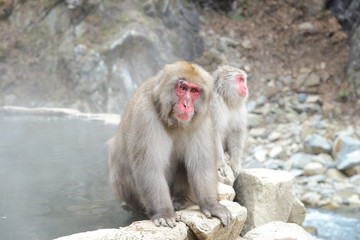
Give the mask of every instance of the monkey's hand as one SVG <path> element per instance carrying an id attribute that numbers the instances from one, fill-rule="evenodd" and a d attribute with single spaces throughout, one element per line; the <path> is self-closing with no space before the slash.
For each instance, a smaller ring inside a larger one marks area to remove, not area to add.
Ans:
<path id="1" fill-rule="evenodd" d="M 235 179 L 238 177 L 240 172 L 241 172 L 242 168 L 241 162 L 237 161 L 237 162 L 234 160 L 232 160 L 231 165 L 231 167 L 233 171 Z"/>
<path id="2" fill-rule="evenodd" d="M 230 211 L 224 206 L 219 203 L 215 206 L 214 206 L 207 208 L 201 208 L 201 210 L 206 217 L 211 218 L 211 216 L 214 216 L 220 219 L 225 228 L 229 226 L 230 224 L 230 222 L 233 218 Z"/>
<path id="3" fill-rule="evenodd" d="M 172 228 L 176 226 L 176 222 L 180 221 L 179 220 L 179 219 L 173 210 L 165 210 L 163 211 L 159 211 L 163 213 L 159 213 L 155 214 L 151 217 L 151 219 L 157 227 L 162 226 L 166 227 L 168 226 Z"/>
<path id="4" fill-rule="evenodd" d="M 223 177 L 226 177 L 227 175 L 226 163 L 223 161 L 222 162 L 218 162 L 217 165 L 217 169 Z"/>

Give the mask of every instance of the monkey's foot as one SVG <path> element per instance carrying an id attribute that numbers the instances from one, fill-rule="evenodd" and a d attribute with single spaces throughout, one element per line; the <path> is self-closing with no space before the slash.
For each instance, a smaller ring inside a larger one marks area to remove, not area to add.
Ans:
<path id="1" fill-rule="evenodd" d="M 230 222 L 233 218 L 230 211 L 224 206 L 219 203 L 219 204 L 213 207 L 206 208 L 202 208 L 201 210 L 206 217 L 211 218 L 211 216 L 214 216 L 220 219 L 225 228 L 229 226 L 230 224 Z"/>
<path id="2" fill-rule="evenodd" d="M 173 206 L 175 211 L 183 210 L 184 209 L 189 207 L 195 205 L 195 204 L 192 200 L 187 197 L 177 197 L 173 199 Z"/>
<path id="3" fill-rule="evenodd" d="M 179 219 L 176 214 L 172 211 L 165 211 L 169 213 L 158 213 L 152 216 L 151 219 L 157 227 L 162 226 L 166 227 L 168 226 L 172 228 L 176 226 L 176 222 L 180 220 Z"/>

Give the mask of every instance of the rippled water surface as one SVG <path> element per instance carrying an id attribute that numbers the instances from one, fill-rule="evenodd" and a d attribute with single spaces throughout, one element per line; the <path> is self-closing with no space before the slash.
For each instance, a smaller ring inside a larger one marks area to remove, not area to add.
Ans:
<path id="1" fill-rule="evenodd" d="M 307 209 L 306 219 L 303 225 L 306 226 L 316 227 L 319 239 L 334 240 L 360 240 L 360 210 L 343 210 L 340 212 L 332 212 L 314 209 Z"/>
<path id="2" fill-rule="evenodd" d="M 113 195 L 108 182 L 108 174 L 106 146 L 106 141 L 114 135 L 116 130 L 116 125 L 106 125 L 102 122 L 79 120 L 34 118 L 30 119 L 6 119 L 0 117 L 0 239 L 49 239 L 84 231 L 95 230 L 101 228 L 114 228 L 127 225 L 133 221 L 143 217 L 130 214 L 122 210 Z"/>

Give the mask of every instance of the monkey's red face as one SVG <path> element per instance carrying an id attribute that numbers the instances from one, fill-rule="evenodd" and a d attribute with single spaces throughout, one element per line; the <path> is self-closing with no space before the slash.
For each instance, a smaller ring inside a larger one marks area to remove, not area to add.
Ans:
<path id="1" fill-rule="evenodd" d="M 198 85 L 189 83 L 184 80 L 179 80 L 175 86 L 176 96 L 177 94 L 178 100 L 178 101 L 176 105 L 176 115 L 179 119 L 183 121 L 187 121 L 191 118 L 194 113 L 194 101 L 199 97 L 201 93 L 201 89 Z"/>
<path id="2" fill-rule="evenodd" d="M 237 75 L 235 79 L 236 79 L 236 82 L 238 86 L 239 95 L 244 98 L 247 96 L 247 89 L 245 81 L 245 77 L 242 75 Z"/>

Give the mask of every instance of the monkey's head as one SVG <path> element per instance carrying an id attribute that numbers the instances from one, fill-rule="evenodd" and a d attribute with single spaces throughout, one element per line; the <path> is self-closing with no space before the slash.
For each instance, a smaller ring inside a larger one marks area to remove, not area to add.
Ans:
<path id="1" fill-rule="evenodd" d="M 200 66 L 183 61 L 167 65 L 155 76 L 153 96 L 161 119 L 170 126 L 179 125 L 177 126 L 185 127 L 201 118 L 206 115 L 213 86 L 213 77 Z"/>
<path id="2" fill-rule="evenodd" d="M 232 107 L 239 107 L 246 103 L 248 97 L 247 80 L 247 76 L 246 72 L 237 68 L 226 65 L 224 65 L 219 67 L 214 73 L 213 76 L 215 80 L 215 89 L 216 93 L 222 96 L 227 104 Z"/>

